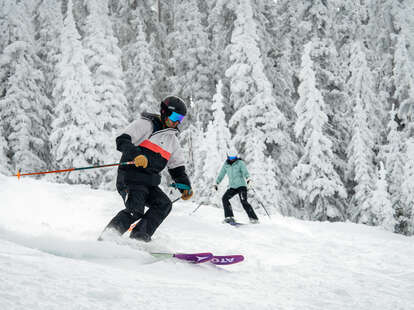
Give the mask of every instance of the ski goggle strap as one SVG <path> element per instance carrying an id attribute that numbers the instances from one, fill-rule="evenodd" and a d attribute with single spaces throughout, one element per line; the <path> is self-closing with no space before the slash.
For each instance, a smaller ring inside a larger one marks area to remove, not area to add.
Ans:
<path id="1" fill-rule="evenodd" d="M 171 112 L 173 113 L 169 116 L 167 117 L 173 122 L 177 122 L 177 121 L 181 123 L 185 116 L 180 114 L 176 112 Z"/>

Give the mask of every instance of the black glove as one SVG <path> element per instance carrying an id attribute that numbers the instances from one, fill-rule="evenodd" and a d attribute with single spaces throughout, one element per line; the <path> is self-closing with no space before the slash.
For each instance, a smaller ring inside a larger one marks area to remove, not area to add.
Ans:
<path id="1" fill-rule="evenodd" d="M 214 184 L 213 187 L 214 190 L 218 191 L 218 185 L 216 184 Z"/>

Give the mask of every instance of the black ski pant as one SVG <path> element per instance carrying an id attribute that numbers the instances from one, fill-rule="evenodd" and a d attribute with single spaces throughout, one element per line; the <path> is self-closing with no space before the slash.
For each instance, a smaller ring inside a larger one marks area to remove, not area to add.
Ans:
<path id="1" fill-rule="evenodd" d="M 171 211 L 172 205 L 171 201 L 167 195 L 157 186 L 135 185 L 132 189 L 118 190 L 124 200 L 125 205 L 125 209 L 121 210 L 110 222 L 105 229 L 113 229 L 122 235 L 129 229 L 130 225 L 140 219 L 140 220 L 131 232 L 130 237 L 136 239 L 147 241 L 151 241 L 151 237 L 159 226 Z M 145 213 L 145 207 L 149 207 Z"/>
<path id="2" fill-rule="evenodd" d="M 225 193 L 222 198 L 223 205 L 224 209 L 224 216 L 227 217 L 232 217 L 234 216 L 232 208 L 230 203 L 229 200 L 237 194 L 238 194 L 243 207 L 247 214 L 250 220 L 251 219 L 257 220 L 258 218 L 253 209 L 251 205 L 248 203 L 247 198 L 247 188 L 244 186 L 241 187 L 237 188 L 229 188 Z"/>

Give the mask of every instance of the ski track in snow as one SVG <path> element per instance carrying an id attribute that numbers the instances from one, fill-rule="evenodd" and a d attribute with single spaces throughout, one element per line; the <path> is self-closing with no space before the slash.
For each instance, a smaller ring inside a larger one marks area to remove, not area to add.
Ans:
<path id="1" fill-rule="evenodd" d="M 116 242 L 97 242 L 96 238 L 107 223 L 123 206 L 116 192 L 92 190 L 85 186 L 56 184 L 24 178 L 19 182 L 13 178 L 0 177 L 0 309 L 127 309 L 241 309 L 414 309 L 414 239 L 386 232 L 380 228 L 346 223 L 330 223 L 310 222 L 274 215 L 271 220 L 261 213 L 261 224 L 235 227 L 221 223 L 223 215 L 221 209 L 202 205 L 195 214 L 188 215 L 196 206 L 190 202 L 177 202 L 171 213 L 154 235 L 152 242 L 145 244 L 124 237 Z M 158 260 L 148 255 L 152 252 L 211 252 L 217 255 L 244 254 L 245 262 L 228 266 L 218 266 L 208 263 L 193 265 L 172 259 Z M 236 218 L 247 223 L 247 216 L 233 199 Z"/>

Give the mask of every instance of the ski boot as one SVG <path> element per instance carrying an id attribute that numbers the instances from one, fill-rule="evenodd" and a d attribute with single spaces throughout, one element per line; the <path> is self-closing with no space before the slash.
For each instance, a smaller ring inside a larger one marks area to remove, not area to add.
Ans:
<path id="1" fill-rule="evenodd" d="M 237 222 L 235 220 L 234 217 L 226 217 L 223 222 L 223 223 L 234 224 Z"/>

